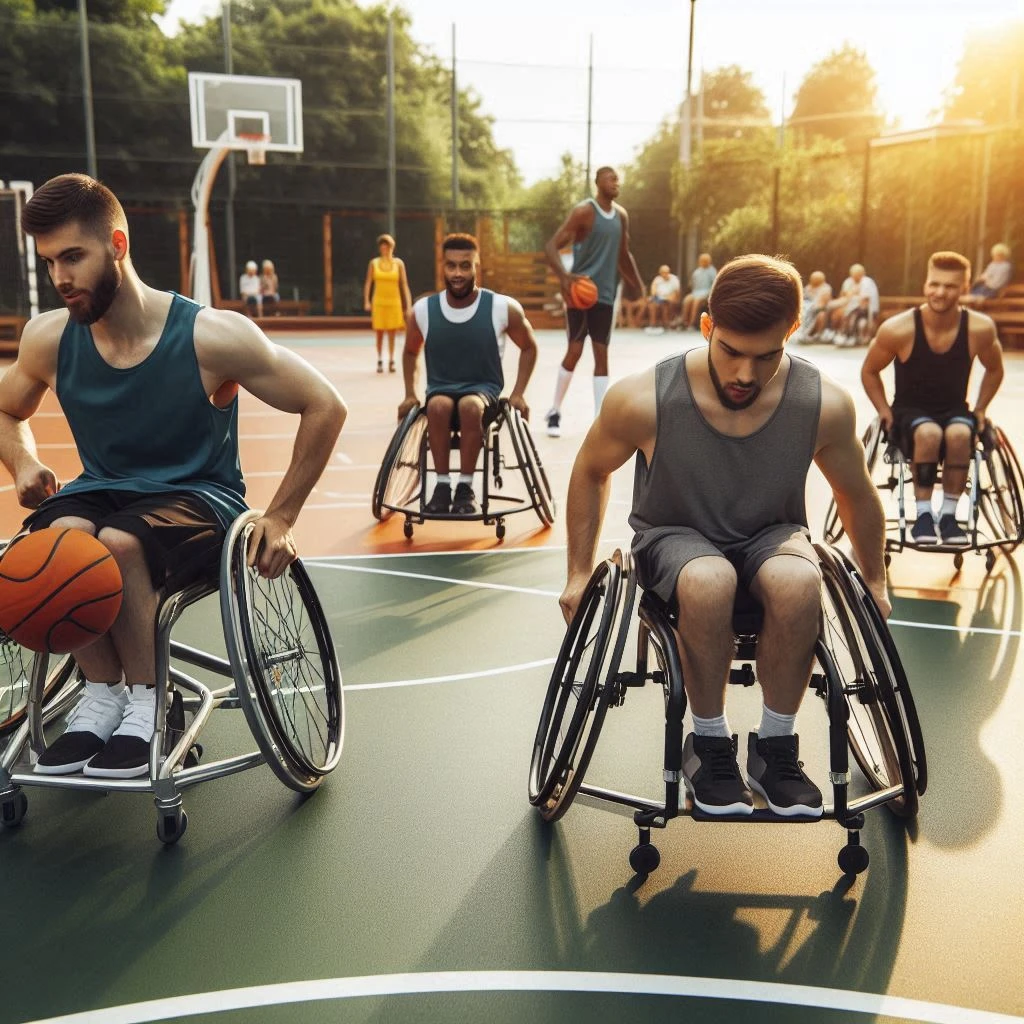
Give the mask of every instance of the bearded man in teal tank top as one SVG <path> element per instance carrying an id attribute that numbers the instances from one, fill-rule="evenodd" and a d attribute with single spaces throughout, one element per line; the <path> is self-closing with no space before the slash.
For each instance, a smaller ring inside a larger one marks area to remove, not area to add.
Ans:
<path id="1" fill-rule="evenodd" d="M 612 167 L 601 167 L 595 175 L 596 198 L 586 200 L 576 206 L 545 246 L 547 262 L 558 277 L 566 309 L 567 349 L 559 368 L 552 405 L 546 416 L 548 437 L 561 435 L 561 407 L 588 335 L 591 339 L 594 357 L 594 408 L 596 417 L 608 385 L 608 355 L 617 289 L 620 277 L 633 298 L 641 298 L 647 293 L 629 246 L 629 219 L 626 209 L 616 202 L 620 190 L 618 174 Z M 597 302 L 588 309 L 574 308 L 570 289 L 574 281 L 583 277 L 591 278 L 598 290 Z M 571 243 L 573 252 L 571 273 L 563 264 L 559 251 Z"/>
<path id="2" fill-rule="evenodd" d="M 291 527 L 331 455 L 347 411 L 335 389 L 307 363 L 269 341 L 252 320 L 234 312 L 206 309 L 183 297 L 147 286 L 131 262 L 128 226 L 123 208 L 110 190 L 85 174 L 54 177 L 37 190 L 23 211 L 22 222 L 66 307 L 38 315 L 24 328 L 17 360 L 0 381 L 0 459 L 13 477 L 19 504 L 33 511 L 24 523 L 29 530 L 52 526 L 84 529 L 106 545 L 117 561 L 125 588 L 120 614 L 108 633 L 74 656 L 86 680 L 85 691 L 64 732 L 39 758 L 36 772 L 122 778 L 147 774 L 156 708 L 155 615 L 162 590 L 180 588 L 216 567 L 226 528 L 247 507 L 238 450 L 238 389 L 242 387 L 274 408 L 301 415 L 290 465 L 266 512 L 256 521 L 249 543 L 249 560 L 268 578 L 279 576 L 296 557 Z M 83 468 L 80 475 L 59 489 L 54 471 L 39 461 L 29 422 L 48 389 L 54 391 L 67 418 Z"/>
<path id="3" fill-rule="evenodd" d="M 631 524 L 635 532 L 633 553 L 638 583 L 678 612 L 677 639 L 693 726 L 683 745 L 682 778 L 697 807 L 710 815 L 751 814 L 754 806 L 750 788 L 760 791 L 772 811 L 781 816 L 821 817 L 822 794 L 800 767 L 795 716 L 808 687 L 820 617 L 820 573 L 807 528 L 804 493 L 808 468 L 815 461 L 831 486 L 865 580 L 884 616 L 889 610 L 883 558 L 884 516 L 878 494 L 867 473 L 850 397 L 811 364 L 785 352 L 785 342 L 799 322 L 803 290 L 798 272 L 787 262 L 758 255 L 731 260 L 716 277 L 700 324 L 707 345 L 674 356 L 611 387 L 575 461 L 567 498 L 569 574 L 560 602 L 567 620 L 575 614 L 593 569 L 611 474 L 633 456 L 637 460 Z M 730 730 L 725 711 L 725 688 L 733 653 L 732 615 L 736 601 L 757 601 L 765 615 L 757 646 L 757 673 L 764 699 L 761 724 L 747 735 L 747 785 L 737 763 L 737 738 Z"/>
<path id="4" fill-rule="evenodd" d="M 434 492 L 422 511 L 431 516 L 471 516 L 480 513 L 472 483 L 483 441 L 483 432 L 496 408 L 504 383 L 501 359 L 506 335 L 520 350 L 517 378 L 507 402 L 528 420 L 529 412 L 524 393 L 536 362 L 537 347 L 533 330 L 517 300 L 478 287 L 479 249 L 475 236 L 456 232 L 442 241 L 441 262 L 446 291 L 417 300 L 407 328 L 403 359 L 405 396 L 398 410 L 399 420 L 420 403 L 417 394 L 418 356 L 424 350 L 427 375 L 425 403 L 429 444 L 436 476 Z M 459 430 L 460 475 L 453 497 L 450 473 L 451 434 L 454 428 Z"/>

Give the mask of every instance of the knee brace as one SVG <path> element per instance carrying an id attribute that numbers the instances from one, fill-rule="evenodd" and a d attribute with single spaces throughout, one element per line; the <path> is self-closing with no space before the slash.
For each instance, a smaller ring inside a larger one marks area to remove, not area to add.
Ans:
<path id="1" fill-rule="evenodd" d="M 920 486 L 925 487 L 932 487 L 936 483 L 938 464 L 935 462 L 914 462 L 912 465 L 912 470 L 914 482 Z"/>

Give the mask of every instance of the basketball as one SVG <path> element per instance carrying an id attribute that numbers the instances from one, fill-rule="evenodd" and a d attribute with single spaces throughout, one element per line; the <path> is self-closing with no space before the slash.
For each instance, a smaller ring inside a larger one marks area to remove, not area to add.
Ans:
<path id="1" fill-rule="evenodd" d="M 595 305 L 598 298 L 598 288 L 589 277 L 582 277 L 573 280 L 570 289 L 571 304 L 574 308 L 587 309 Z"/>
<path id="2" fill-rule="evenodd" d="M 22 646 L 38 652 L 67 653 L 88 645 L 108 631 L 118 615 L 122 598 L 122 578 L 114 557 L 101 542 L 86 532 L 77 529 L 50 527 L 15 539 L 0 558 L 0 629 Z"/>

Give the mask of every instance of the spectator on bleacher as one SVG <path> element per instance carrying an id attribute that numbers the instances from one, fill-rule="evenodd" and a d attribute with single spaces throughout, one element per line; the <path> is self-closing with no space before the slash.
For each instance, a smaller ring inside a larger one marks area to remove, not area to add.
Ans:
<path id="1" fill-rule="evenodd" d="M 240 298 L 242 299 L 244 311 L 251 317 L 259 317 L 263 316 L 261 281 L 258 271 L 258 266 L 255 261 L 251 260 L 246 263 L 244 273 L 240 276 L 238 288 Z"/>
<path id="2" fill-rule="evenodd" d="M 880 297 L 877 285 L 866 273 L 863 265 L 856 263 L 849 268 L 849 275 L 842 285 L 840 296 L 827 304 L 830 326 L 822 332 L 822 340 L 834 342 L 837 347 L 850 347 L 860 344 L 867 344 L 874 331 L 874 327 L 880 310 Z"/>
<path id="3" fill-rule="evenodd" d="M 364 310 L 371 313 L 371 323 L 376 336 L 377 373 L 383 373 L 383 336 L 387 332 L 389 351 L 389 373 L 397 371 L 394 356 L 396 333 L 406 327 L 406 319 L 413 305 L 404 262 L 393 255 L 397 244 L 390 234 L 381 234 L 377 240 L 380 256 L 370 260 L 364 283 Z"/>
<path id="4" fill-rule="evenodd" d="M 698 259 L 698 265 L 691 274 L 691 292 L 683 299 L 682 312 L 682 321 L 685 329 L 696 329 L 696 325 L 705 305 L 713 283 L 717 275 L 717 270 L 712 263 L 712 256 L 708 253 L 701 253 Z"/>
<path id="5" fill-rule="evenodd" d="M 273 312 L 280 301 L 279 283 L 274 264 L 270 259 L 264 259 L 261 268 L 260 283 L 261 297 L 264 310 L 267 316 Z"/>
<path id="6" fill-rule="evenodd" d="M 827 283 L 825 274 L 821 271 L 814 271 L 809 276 L 804 289 L 804 301 L 800 327 L 793 337 L 795 341 L 806 343 L 814 341 L 826 324 L 828 305 L 833 297 L 833 287 Z"/>
<path id="7" fill-rule="evenodd" d="M 614 325 L 616 329 L 627 328 L 640 328 L 648 307 L 648 301 L 646 295 L 633 299 L 628 299 L 621 293 L 621 288 L 614 307 L 616 312 Z"/>
<path id="8" fill-rule="evenodd" d="M 678 277 L 672 273 L 669 265 L 662 265 L 652 281 L 647 306 L 649 321 L 647 331 L 662 333 L 676 318 L 680 309 L 680 283 Z"/>
<path id="9" fill-rule="evenodd" d="M 998 243 L 991 248 L 991 260 L 982 273 L 975 281 L 970 290 L 971 295 L 982 299 L 997 298 L 1009 284 L 1013 273 L 1013 266 L 1010 260 L 1010 250 L 1008 246 L 1002 243 Z"/>

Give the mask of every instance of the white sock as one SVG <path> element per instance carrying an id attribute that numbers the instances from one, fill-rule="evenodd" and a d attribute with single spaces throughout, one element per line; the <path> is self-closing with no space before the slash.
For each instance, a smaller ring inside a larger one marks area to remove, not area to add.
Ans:
<path id="1" fill-rule="evenodd" d="M 600 411 L 604 396 L 608 388 L 609 376 L 597 376 L 595 375 L 593 379 L 594 405 L 595 418 Z"/>
<path id="2" fill-rule="evenodd" d="M 692 714 L 694 733 L 699 736 L 714 736 L 731 738 L 731 733 L 724 710 L 721 715 L 711 718 L 702 718 Z"/>
<path id="3" fill-rule="evenodd" d="M 940 516 L 949 515 L 955 516 L 956 510 L 958 503 L 958 497 L 952 497 L 944 495 L 941 505 Z"/>
<path id="4" fill-rule="evenodd" d="M 439 473 L 436 480 L 437 484 L 444 484 L 450 486 L 451 482 L 451 476 L 449 473 L 441 474 Z"/>
<path id="5" fill-rule="evenodd" d="M 87 691 L 99 696 L 105 693 L 116 696 L 120 695 L 124 692 L 125 688 L 123 676 L 116 683 L 98 682 L 91 681 L 87 679 L 85 683 Z"/>
<path id="6" fill-rule="evenodd" d="M 917 519 L 920 519 L 925 516 L 933 516 L 931 501 L 929 500 L 916 500 Z"/>
<path id="7" fill-rule="evenodd" d="M 765 738 L 779 736 L 789 736 L 795 734 L 795 725 L 796 715 L 785 715 L 777 713 L 764 705 L 761 722 L 757 731 L 758 738 Z"/>
<path id="8" fill-rule="evenodd" d="M 114 732 L 118 735 L 131 735 L 147 741 L 151 739 L 155 725 L 156 703 L 156 687 L 142 684 L 133 684 L 129 689 L 129 704 L 121 723 Z"/>
<path id="9" fill-rule="evenodd" d="M 558 370 L 554 398 L 552 406 L 553 411 L 559 411 L 572 379 L 573 375 L 573 371 L 565 369 L 561 364 Z"/>
<path id="10" fill-rule="evenodd" d="M 458 484 L 472 485 L 473 481 L 473 473 L 468 474 L 460 473 L 458 480 Z"/>

